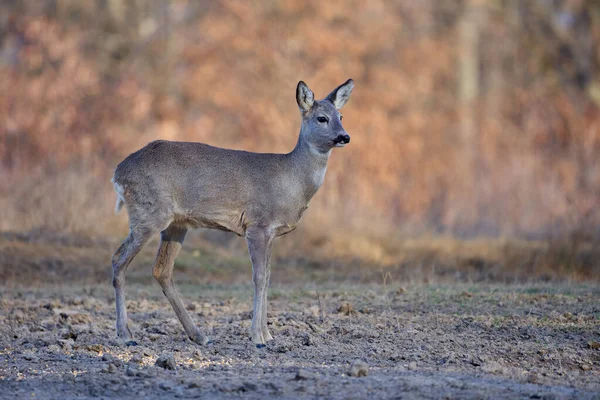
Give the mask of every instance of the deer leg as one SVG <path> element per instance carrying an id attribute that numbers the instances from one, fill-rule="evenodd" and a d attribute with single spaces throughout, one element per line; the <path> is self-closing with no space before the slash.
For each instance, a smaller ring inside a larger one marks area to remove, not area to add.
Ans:
<path id="1" fill-rule="evenodd" d="M 252 263 L 254 290 L 253 314 L 250 332 L 251 340 L 259 347 L 264 347 L 266 341 L 272 339 L 270 334 L 266 328 L 266 292 L 268 283 L 269 267 L 269 263 L 273 238 L 273 235 L 266 229 L 255 228 L 251 230 L 248 230 L 246 235 L 249 253 Z"/>
<path id="2" fill-rule="evenodd" d="M 125 280 L 127 269 L 133 259 L 149 240 L 154 232 L 148 230 L 132 228 L 128 236 L 112 257 L 113 278 L 112 282 L 115 290 L 116 300 L 116 312 L 117 318 L 116 325 L 118 337 L 124 340 L 128 346 L 138 344 L 133 340 L 131 332 L 128 326 L 128 322 L 125 297 Z"/>
<path id="3" fill-rule="evenodd" d="M 270 252 L 269 250 L 268 259 L 266 265 L 266 278 L 265 289 L 263 295 L 264 299 L 263 300 L 263 308 L 261 316 L 261 328 L 263 336 L 266 342 L 273 340 L 273 338 L 268 329 L 267 324 L 267 315 L 268 303 L 267 299 L 268 295 L 268 290 L 270 282 L 271 271 L 270 258 Z"/>
<path id="4" fill-rule="evenodd" d="M 164 293 L 171 305 L 190 340 L 200 345 L 205 345 L 209 343 L 209 339 L 197 328 L 187 311 L 177 291 L 172 279 L 175 258 L 176 258 L 184 240 L 187 230 L 185 227 L 171 225 L 161 233 L 161 242 L 153 269 L 153 275 L 161 286 Z"/>

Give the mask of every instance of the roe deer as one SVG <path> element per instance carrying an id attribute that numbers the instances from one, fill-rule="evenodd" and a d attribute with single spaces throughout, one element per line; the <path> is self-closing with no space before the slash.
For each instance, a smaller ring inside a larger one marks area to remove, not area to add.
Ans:
<path id="1" fill-rule="evenodd" d="M 351 140 L 341 124 L 342 117 L 338 110 L 347 102 L 355 83 L 350 79 L 337 88 L 323 100 L 316 101 L 312 92 L 304 82 L 299 81 L 296 91 L 296 100 L 301 112 L 302 120 L 298 142 L 292 152 L 285 154 L 256 153 L 219 148 L 200 143 L 186 142 L 155 141 L 125 158 L 117 167 L 112 180 L 118 197 L 116 207 L 118 212 L 125 204 L 129 215 L 130 233 L 112 257 L 113 283 L 116 295 L 117 335 L 129 345 L 136 344 L 128 327 L 125 300 L 125 275 L 130 263 L 152 236 L 160 232 L 161 240 L 152 275 L 157 279 L 189 338 L 197 344 L 204 345 L 210 341 L 195 325 L 185 308 L 172 280 L 174 261 L 182 245 L 188 228 L 204 227 L 230 231 L 246 238 L 252 265 L 254 292 L 253 314 L 250 332 L 251 341 L 262 348 L 272 337 L 267 327 L 267 289 L 269 284 L 271 248 L 274 238 L 293 231 L 310 201 L 323 182 L 328 160 L 333 147 L 342 147 Z"/>

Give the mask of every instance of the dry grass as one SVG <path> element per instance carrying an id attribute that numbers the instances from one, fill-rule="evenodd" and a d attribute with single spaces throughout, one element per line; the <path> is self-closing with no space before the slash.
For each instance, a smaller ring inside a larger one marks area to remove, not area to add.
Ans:
<path id="1" fill-rule="evenodd" d="M 26 179 L 14 177 L 9 184 L 10 190 L 7 196 L 0 197 L 0 231 L 16 230 L 27 231 L 38 229 L 46 229 L 57 232 L 84 233 L 90 236 L 120 231 L 128 225 L 126 216 L 114 216 L 115 197 L 108 173 L 94 174 L 84 164 L 70 168 L 51 171 L 42 170 L 29 174 Z"/>
<path id="2" fill-rule="evenodd" d="M 319 204 L 311 207 L 297 231 L 277 241 L 274 254 L 279 263 L 299 266 L 299 271 L 290 273 L 289 279 L 301 279 L 306 265 L 313 265 L 313 278 L 321 274 L 331 280 L 376 281 L 382 268 L 395 279 L 408 282 L 487 281 L 568 280 L 573 281 L 596 280 L 600 269 L 600 255 L 584 224 L 570 236 L 560 235 L 550 240 L 521 240 L 513 238 L 488 239 L 484 238 L 465 240 L 450 236 L 422 235 L 415 237 L 400 236 L 374 223 L 363 230 L 346 220 L 339 221 Z M 115 197 L 108 177 L 98 180 L 84 167 L 53 173 L 41 172 L 27 180 L 11 182 L 13 196 L 3 199 L 0 205 L 1 229 L 8 232 L 13 226 L 20 226 L 23 240 L 16 248 L 11 241 L 4 244 L 4 253 L 9 249 L 18 253 L 18 259 L 33 260 L 31 266 L 49 260 L 64 261 L 63 254 L 71 254 L 68 248 L 56 247 L 54 243 L 100 243 L 100 256 L 91 256 L 93 265 L 108 265 L 111 255 L 127 232 L 127 213 L 114 214 L 113 208 Z M 232 263 L 247 270 L 245 241 L 233 235 L 212 231 L 201 231 L 190 234 L 184 251 L 180 257 L 179 265 L 193 268 L 199 264 L 206 264 L 205 256 L 210 255 L 211 263 L 220 266 Z M 235 271 L 215 267 L 209 278 L 227 282 L 226 275 Z M 144 262 L 151 263 L 154 253 L 154 245 L 150 245 Z M 39 243 L 53 243 L 47 246 L 38 246 Z M 196 254 L 196 248 L 202 250 L 201 256 Z M 28 247 L 30 242 L 37 243 L 34 247 Z"/>
<path id="3" fill-rule="evenodd" d="M 278 240 L 274 247 L 273 278 L 274 283 L 372 283 L 396 286 L 407 285 L 481 282 L 485 283 L 598 282 L 600 267 L 597 261 L 600 257 L 597 248 L 587 244 L 580 247 L 577 254 L 566 253 L 569 249 L 555 248 L 544 242 L 505 240 L 457 240 L 453 238 L 427 238 L 398 240 L 387 246 L 375 242 L 380 250 L 374 253 L 350 249 L 353 244 L 342 240 L 333 241 L 328 239 L 316 246 L 304 237 L 302 231 L 297 231 Z M 8 286 L 36 286 L 43 283 L 108 284 L 111 275 L 110 258 L 125 235 L 91 237 L 45 231 L 32 231 L 27 233 L 4 233 L 0 238 L 0 279 Z M 244 240 L 234 235 L 211 231 L 195 231 L 190 233 L 176 261 L 176 281 L 192 284 L 245 284 L 251 281 L 251 267 Z M 152 281 L 150 269 L 155 256 L 158 242 L 156 237 L 134 261 L 129 273 L 129 281 L 147 284 Z M 569 262 L 564 261 L 563 253 L 569 254 Z"/>

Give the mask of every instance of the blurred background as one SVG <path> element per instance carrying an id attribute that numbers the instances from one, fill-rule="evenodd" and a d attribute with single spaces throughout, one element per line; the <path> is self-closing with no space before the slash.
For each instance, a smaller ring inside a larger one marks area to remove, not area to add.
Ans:
<path id="1" fill-rule="evenodd" d="M 0 222 L 4 246 L 0 251 L 0 277 L 9 277 L 44 251 L 15 250 L 14 240 L 56 243 L 56 237 L 109 241 L 98 262 L 108 274 L 110 254 L 127 233 L 126 212 L 114 216 L 115 195 L 110 180 L 115 167 L 125 156 L 155 139 L 199 141 L 218 146 L 262 152 L 289 152 L 296 143 L 301 121 L 294 97 L 297 81 L 305 80 L 319 99 L 350 77 L 356 81 L 355 91 L 344 110 L 344 125 L 352 137 L 351 146 L 333 151 L 325 181 L 296 232 L 279 240 L 276 249 L 280 261 L 298 260 L 317 269 L 347 268 L 346 277 L 380 277 L 391 270 L 398 279 L 549 279 L 598 280 L 600 257 L 598 252 L 600 168 L 600 2 L 573 0 L 266 1 L 120 0 L 4 0 L 0 2 Z M 243 257 L 244 240 L 218 233 L 200 231 L 191 242 Z"/>

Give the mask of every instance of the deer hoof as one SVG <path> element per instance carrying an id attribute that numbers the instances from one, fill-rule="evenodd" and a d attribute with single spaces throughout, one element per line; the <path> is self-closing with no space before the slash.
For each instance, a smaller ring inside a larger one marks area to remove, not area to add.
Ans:
<path id="1" fill-rule="evenodd" d="M 139 344 L 134 340 L 129 340 L 125 342 L 125 345 L 129 347 L 130 346 L 138 346 Z"/>
<path id="2" fill-rule="evenodd" d="M 259 344 L 261 343 L 257 344 L 256 343 L 256 347 L 260 349 L 266 347 L 266 345 L 264 344 Z"/>
<path id="3" fill-rule="evenodd" d="M 209 344 L 212 344 L 212 341 L 208 339 L 208 337 L 199 332 L 194 335 L 196 336 L 190 336 L 190 340 L 197 344 L 201 346 L 205 346 Z"/>
<path id="4" fill-rule="evenodd" d="M 268 329 L 266 328 L 264 329 L 263 330 L 263 337 L 266 342 L 273 340 L 273 338 Z"/>

